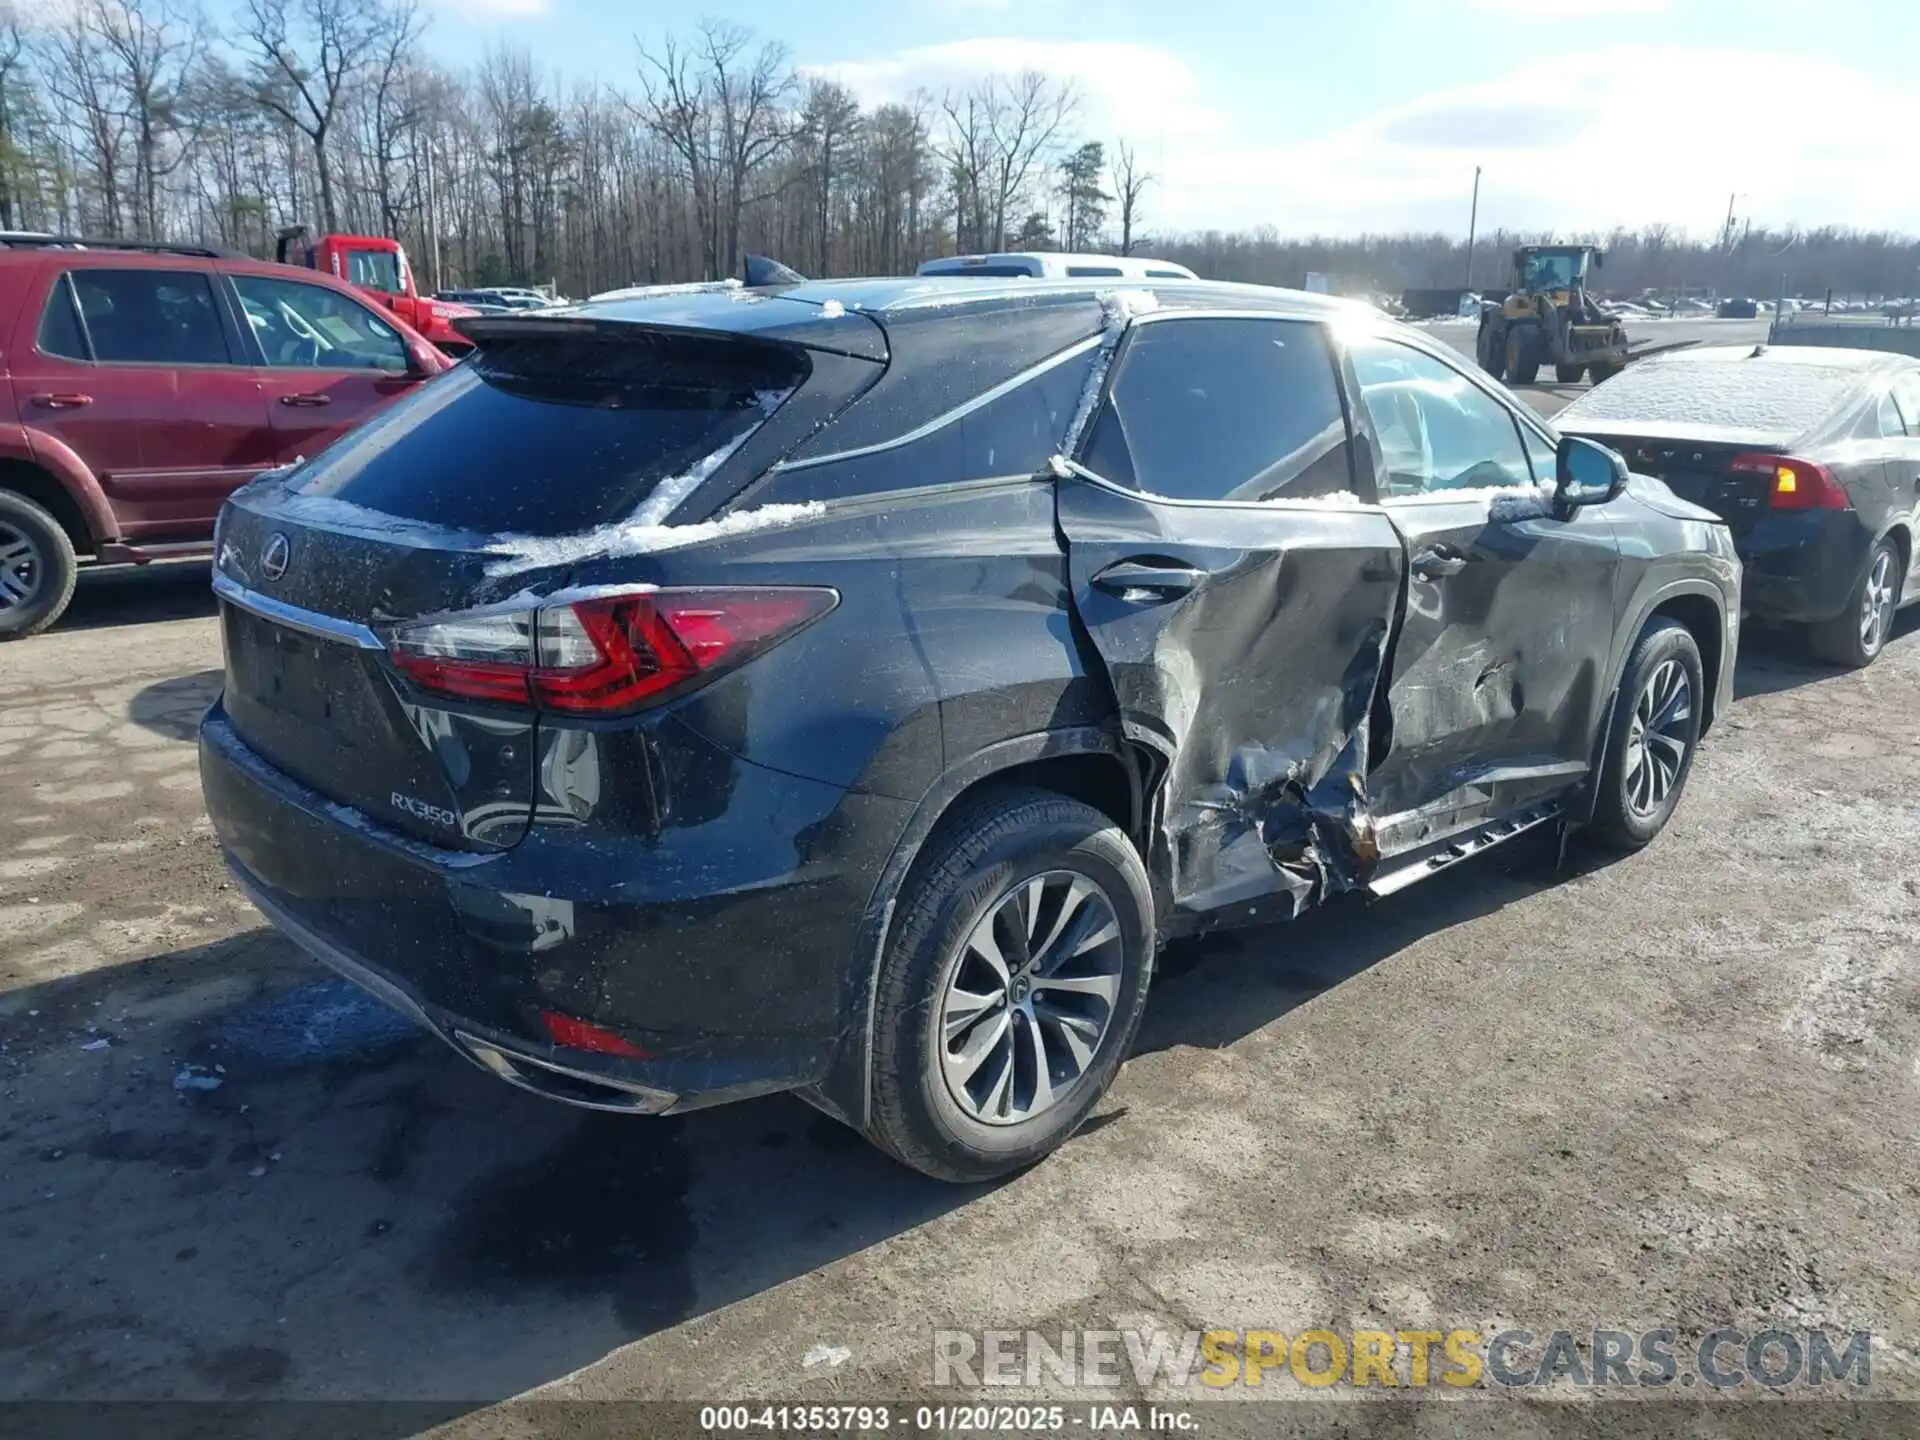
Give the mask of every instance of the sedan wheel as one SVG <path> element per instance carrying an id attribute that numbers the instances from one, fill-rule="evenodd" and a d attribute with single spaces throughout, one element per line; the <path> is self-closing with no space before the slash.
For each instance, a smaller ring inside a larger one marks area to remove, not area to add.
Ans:
<path id="1" fill-rule="evenodd" d="M 1881 539 L 1867 555 L 1846 609 L 1833 620 L 1810 626 L 1805 634 L 1810 650 L 1818 657 L 1849 668 L 1861 668 L 1875 660 L 1890 636 L 1900 597 L 1903 569 L 1898 551 L 1892 539 Z"/>
<path id="2" fill-rule="evenodd" d="M 1884 643 L 1893 618 L 1896 590 L 1893 573 L 1894 557 L 1890 549 L 1882 546 L 1874 554 L 1868 571 L 1859 614 L 1860 641 L 1862 650 L 1870 654 L 1876 653 Z"/>
<path id="3" fill-rule="evenodd" d="M 955 966 L 942 1006 L 942 1073 L 950 1094 L 963 1113 L 987 1125 L 1007 1125 L 1027 1120 L 1051 1108 L 1086 1072 L 1110 1028 L 1122 978 L 1121 936 L 1112 901 L 1091 878 L 1068 871 L 1051 871 L 1017 884 L 978 921 Z"/>

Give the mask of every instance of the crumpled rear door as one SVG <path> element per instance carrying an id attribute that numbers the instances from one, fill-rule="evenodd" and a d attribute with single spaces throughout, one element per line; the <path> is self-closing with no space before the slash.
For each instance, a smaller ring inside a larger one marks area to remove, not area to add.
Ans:
<path id="1" fill-rule="evenodd" d="M 1168 886 L 1176 911 L 1192 922 L 1233 923 L 1290 917 L 1330 894 L 1364 883 L 1377 857 L 1366 786 L 1370 714 L 1401 586 L 1402 544 L 1384 513 L 1365 506 L 1170 503 L 1077 476 L 1057 484 L 1057 506 L 1078 617 L 1105 664 L 1127 733 L 1166 757 L 1150 862 Z"/>

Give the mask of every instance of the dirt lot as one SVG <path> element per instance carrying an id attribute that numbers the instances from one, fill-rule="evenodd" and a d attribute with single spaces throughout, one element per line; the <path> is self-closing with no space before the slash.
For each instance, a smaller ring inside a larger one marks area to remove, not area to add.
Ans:
<path id="1" fill-rule="evenodd" d="M 1648 853 L 1556 870 L 1551 847 L 1492 856 L 1440 883 L 1168 956 L 1137 1052 L 1089 1129 L 1037 1171 L 983 1192 L 924 1183 L 784 1097 L 668 1121 L 586 1118 L 507 1089 L 437 1045 L 396 1029 L 268 932 L 226 882 L 199 807 L 191 727 L 217 686 L 218 646 L 201 571 L 89 578 L 69 622 L 0 658 L 0 1397 L 433 1397 L 479 1406 L 547 1383 L 579 1396 L 882 1398 L 927 1392 L 933 1326 L 1111 1326 L 1675 1328 L 1695 1338 L 1722 1324 L 1872 1327 L 1874 1393 L 1920 1398 L 1920 1106 L 1920 747 L 1913 742 L 1920 628 L 1912 611 L 1880 664 L 1851 676 L 1807 667 L 1751 638 L 1734 711 L 1708 741 L 1673 827 Z"/>

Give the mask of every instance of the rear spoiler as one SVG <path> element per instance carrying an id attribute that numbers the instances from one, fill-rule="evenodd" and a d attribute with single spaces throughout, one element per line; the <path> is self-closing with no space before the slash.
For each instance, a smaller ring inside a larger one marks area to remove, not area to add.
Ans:
<path id="1" fill-rule="evenodd" d="M 885 332 L 878 322 L 860 311 L 826 306 L 818 302 L 757 295 L 736 285 L 725 289 L 701 287 L 593 302 L 589 306 L 546 311 L 464 315 L 451 321 L 454 330 L 480 348 L 518 340 L 567 339 L 614 341 L 674 335 L 703 340 L 830 352 L 882 363 L 890 356 Z"/>

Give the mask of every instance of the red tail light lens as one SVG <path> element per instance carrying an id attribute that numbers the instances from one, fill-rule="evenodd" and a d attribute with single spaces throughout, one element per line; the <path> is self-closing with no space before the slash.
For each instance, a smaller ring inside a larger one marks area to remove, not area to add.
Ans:
<path id="1" fill-rule="evenodd" d="M 1738 455 L 1729 465 L 1731 472 L 1764 475 L 1771 477 L 1771 505 L 1774 510 L 1845 509 L 1850 505 L 1849 497 L 1828 469 L 1819 463 L 1794 457 L 1763 453 Z"/>
<path id="2" fill-rule="evenodd" d="M 603 596 L 526 611 L 448 617 L 399 628 L 389 636 L 389 654 L 396 668 L 421 690 L 450 697 L 533 707 L 561 714 L 608 715 L 624 713 L 697 684 L 770 648 L 833 608 L 839 598 L 832 589 L 808 587 L 724 588 L 650 591 Z"/>
<path id="3" fill-rule="evenodd" d="M 638 1059 L 652 1058 L 648 1051 L 610 1030 L 577 1018 L 550 1011 L 541 1011 L 538 1017 L 554 1042 L 563 1047 L 595 1053 Z"/>

